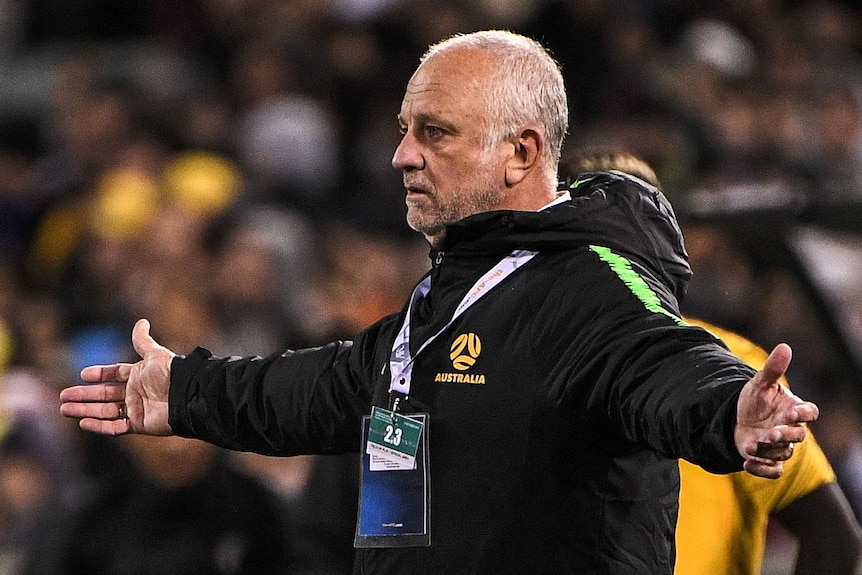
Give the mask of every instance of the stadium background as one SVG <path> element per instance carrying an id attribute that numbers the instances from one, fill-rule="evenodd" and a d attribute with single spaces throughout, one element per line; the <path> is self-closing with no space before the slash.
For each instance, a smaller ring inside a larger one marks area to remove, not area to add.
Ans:
<path id="1" fill-rule="evenodd" d="M 820 404 L 824 418 L 813 427 L 857 513 L 862 513 L 862 113 L 862 16 L 854 3 L 833 1 L 539 0 L 426 1 L 422 0 L 0 0 L 0 403 L 5 438 L 0 446 L 0 547 L 11 566 L 47 507 L 78 479 L 78 432 L 56 413 L 56 390 L 75 381 L 81 365 L 133 358 L 127 336 L 136 317 L 150 317 L 156 339 L 181 353 L 203 343 L 218 353 L 258 353 L 348 337 L 385 313 L 396 310 L 426 264 L 427 246 L 406 225 L 400 175 L 388 164 L 400 136 L 395 118 L 404 87 L 426 45 L 453 33 L 496 27 L 526 33 L 545 43 L 561 63 L 570 94 L 571 125 L 566 147 L 601 146 L 631 150 L 653 164 L 684 225 L 695 276 L 683 311 L 737 331 L 767 348 L 786 340 L 796 352 L 789 376 L 796 391 Z M 302 492 L 296 470 L 250 458 L 236 462 L 291 498 Z M 791 539 L 773 528 L 765 572 L 780 573 Z"/>

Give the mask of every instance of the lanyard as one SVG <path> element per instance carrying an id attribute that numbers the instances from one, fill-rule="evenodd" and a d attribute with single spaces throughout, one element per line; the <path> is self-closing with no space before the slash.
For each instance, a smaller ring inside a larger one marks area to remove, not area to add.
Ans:
<path id="1" fill-rule="evenodd" d="M 436 333 L 423 343 L 417 351 L 416 356 L 453 324 L 465 311 L 520 267 L 532 259 L 538 252 L 523 250 L 516 250 L 504 258 L 481 277 L 468 291 L 454 312 L 452 318 Z M 431 280 L 429 275 L 413 290 L 404 322 L 393 344 L 390 360 L 391 382 L 389 391 L 409 396 L 413 364 L 415 357 L 410 354 L 409 337 L 410 321 L 414 304 L 430 291 Z"/>

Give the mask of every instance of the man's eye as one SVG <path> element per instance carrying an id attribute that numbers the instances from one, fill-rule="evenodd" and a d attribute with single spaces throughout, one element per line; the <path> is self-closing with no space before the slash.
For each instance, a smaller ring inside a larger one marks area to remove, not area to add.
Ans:
<path id="1" fill-rule="evenodd" d="M 425 130 L 429 137 L 436 138 L 442 136 L 444 132 L 441 128 L 431 125 L 425 126 Z"/>

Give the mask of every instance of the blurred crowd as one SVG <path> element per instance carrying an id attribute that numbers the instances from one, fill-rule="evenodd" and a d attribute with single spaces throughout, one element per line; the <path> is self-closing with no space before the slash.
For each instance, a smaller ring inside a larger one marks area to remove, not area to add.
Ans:
<path id="1" fill-rule="evenodd" d="M 398 309 L 428 263 L 425 240 L 407 228 L 401 176 L 389 163 L 400 136 L 396 119 L 404 86 L 427 45 L 454 33 L 487 28 L 508 28 L 540 39 L 561 63 L 570 97 L 569 149 L 593 146 L 631 151 L 652 163 L 683 224 L 695 276 L 683 311 L 738 331 L 767 347 L 786 340 L 796 353 L 790 377 L 795 390 L 822 404 L 824 418 L 814 429 L 858 513 L 862 515 L 862 388 L 803 279 L 780 255 L 784 234 L 817 206 L 851 213 L 849 234 L 862 233 L 862 16 L 853 2 L 814 0 L 519 0 L 0 0 L 0 573 L 273 573 L 343 573 L 348 564 L 355 513 L 355 462 L 350 457 L 277 459 L 226 453 L 188 441 L 89 438 L 57 413 L 57 391 L 75 382 L 83 365 L 135 359 L 128 335 L 136 318 L 149 317 L 157 341 L 182 354 L 199 344 L 224 355 L 258 354 L 349 338 L 369 323 Z M 129 506 L 140 491 L 163 500 L 164 516 L 139 518 Z M 862 329 L 862 287 L 856 283 L 856 312 L 841 319 Z M 146 549 L 159 549 L 168 566 L 146 556 Z M 263 532 L 255 523 L 279 509 Z M 148 530 L 144 545 L 130 526 Z M 249 561 L 266 557 L 267 568 Z"/>

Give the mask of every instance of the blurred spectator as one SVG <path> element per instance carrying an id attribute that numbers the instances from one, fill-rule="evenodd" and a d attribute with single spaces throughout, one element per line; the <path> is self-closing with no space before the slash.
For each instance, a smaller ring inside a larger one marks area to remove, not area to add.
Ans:
<path id="1" fill-rule="evenodd" d="M 278 47 L 258 42 L 251 42 L 239 52 L 233 66 L 233 88 L 241 105 L 236 121 L 236 145 L 238 156 L 253 176 L 250 191 L 256 199 L 301 209 L 316 215 L 320 213 L 341 178 L 338 156 L 341 149 L 338 118 L 326 103 L 305 90 L 297 78 L 301 73 L 293 68 L 292 62 Z"/>
<path id="2" fill-rule="evenodd" d="M 683 304 L 687 315 L 706 319 L 724 326 L 730 330 L 747 333 L 749 326 L 751 287 L 755 280 L 755 271 L 748 259 L 739 256 L 742 252 L 733 240 L 732 236 L 716 226 L 691 224 L 683 228 L 684 235 L 691 262 L 697 271 L 693 277 Z"/>
<path id="3" fill-rule="evenodd" d="M 862 198 L 862 104 L 860 100 L 862 86 L 851 86 L 839 85 L 817 95 L 814 100 L 814 112 L 813 133 L 818 140 L 818 146 L 810 153 L 810 164 L 816 193 L 831 202 Z"/>
<path id="4" fill-rule="evenodd" d="M 30 421 L 17 421 L 4 431 L 0 444 L 0 573 L 9 574 L 19 573 L 30 543 L 41 536 L 41 525 L 55 510 L 57 493 L 63 486 L 52 473 L 51 462 L 42 445 L 37 440 L 38 434 L 32 431 Z"/>
<path id="5" fill-rule="evenodd" d="M 215 222 L 216 226 L 211 231 L 212 268 L 210 284 L 216 319 L 230 348 L 223 350 L 231 355 L 246 355 L 262 349 L 279 349 L 299 346 L 308 340 L 308 329 L 313 320 L 307 303 L 313 284 L 319 273 L 315 231 L 307 218 L 297 211 L 268 206 L 240 206 Z"/>
<path id="6" fill-rule="evenodd" d="M 47 520 L 57 513 L 76 504 L 81 495 L 80 468 L 70 433 L 74 429 L 52 413 L 45 414 L 45 405 L 49 405 L 57 392 L 58 384 L 49 382 L 31 369 L 15 367 L 0 377 L 0 573 L 18 574 L 30 545 L 44 535 Z"/>
<path id="7" fill-rule="evenodd" d="M 338 194 L 341 218 L 354 222 L 356 226 L 389 236 L 400 236 L 412 240 L 416 234 L 405 224 L 406 206 L 404 202 L 402 176 L 392 168 L 390 153 L 382 153 L 382 149 L 394 151 L 399 141 L 400 133 L 390 125 L 391 118 L 390 109 L 400 109 L 400 94 L 372 104 L 366 103 L 350 124 L 354 135 L 345 152 L 345 164 L 349 179 L 346 188 Z"/>
<path id="8" fill-rule="evenodd" d="M 254 476 L 280 496 L 290 524 L 290 544 L 300 563 L 291 570 L 292 575 L 337 575 L 351 573 L 354 560 L 353 540 L 358 507 L 360 455 L 353 453 L 323 456 L 271 457 L 239 452 L 230 454 L 234 464 L 244 471 Z"/>
<path id="9" fill-rule="evenodd" d="M 351 573 L 354 557 L 353 540 L 358 508 L 359 476 L 360 463 L 358 453 L 311 457 L 305 483 L 301 491 L 288 501 L 288 509 L 294 520 L 295 530 L 302 534 L 295 541 L 297 551 L 308 571 L 297 572 L 303 575 L 335 575 Z"/>
<path id="10" fill-rule="evenodd" d="M 179 205 L 189 208 L 207 218 L 215 217 L 233 204 L 242 192 L 244 184 L 243 175 L 238 166 L 228 158 L 211 151 L 190 150 L 176 153 L 168 159 L 164 168 L 165 193 Z"/>
<path id="11" fill-rule="evenodd" d="M 36 122 L 25 118 L 14 118 L 0 119 L 0 248 L 6 261 L 21 261 L 26 259 L 29 245 L 39 217 L 45 206 L 41 198 L 33 196 L 31 185 L 36 163 L 43 151 Z"/>
<path id="12" fill-rule="evenodd" d="M 315 337 L 321 341 L 349 338 L 384 316 L 397 311 L 412 288 L 412 283 L 428 268 L 427 243 L 415 238 L 403 241 L 380 236 L 346 225 L 333 225 L 326 237 L 324 248 L 326 265 L 311 303 L 314 307 L 312 331 Z"/>
<path id="13" fill-rule="evenodd" d="M 159 184 L 153 176 L 139 171 L 118 169 L 104 172 L 96 183 L 91 194 L 57 205 L 44 219 L 33 247 L 32 258 L 33 274 L 47 286 L 56 290 L 67 314 L 70 326 L 73 330 L 96 325 L 114 325 L 129 321 L 129 312 L 119 295 L 118 286 L 124 286 L 124 278 L 130 272 L 121 265 L 129 255 L 138 235 L 145 229 L 154 213 L 160 193 Z"/>
<path id="14" fill-rule="evenodd" d="M 130 436 L 118 441 L 84 439 L 87 469 L 94 483 L 88 490 L 88 499 L 69 512 L 53 517 L 48 530 L 34 545 L 22 574 L 70 573 L 115 574 L 131 573 L 166 574 L 260 574 L 291 573 L 295 560 L 288 546 L 289 539 L 276 497 L 249 477 L 238 473 L 228 464 L 223 453 L 211 445 L 179 438 L 134 438 Z M 148 501 L 145 512 L 140 506 L 140 501 Z"/>
<path id="15" fill-rule="evenodd" d="M 862 521 L 862 481 L 858 481 L 862 474 L 862 418 L 857 407 L 860 401 L 858 391 L 839 388 L 832 390 L 822 401 L 824 412 L 829 414 L 828 420 L 824 419 L 816 429 L 817 435 L 824 449 L 833 454 L 834 465 L 839 483 L 847 495 L 857 519 Z"/>

